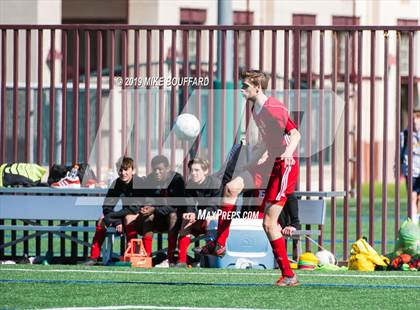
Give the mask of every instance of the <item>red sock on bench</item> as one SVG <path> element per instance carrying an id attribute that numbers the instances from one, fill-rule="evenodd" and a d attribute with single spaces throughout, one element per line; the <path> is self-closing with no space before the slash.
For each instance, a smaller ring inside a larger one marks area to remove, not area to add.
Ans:
<path id="1" fill-rule="evenodd" d="M 219 216 L 218 220 L 217 235 L 216 242 L 222 246 L 226 246 L 226 241 L 228 237 L 232 214 L 229 213 L 232 212 L 236 210 L 236 206 L 233 204 L 223 203 L 222 208 L 221 206 L 222 211 L 222 215 Z"/>
<path id="2" fill-rule="evenodd" d="M 97 225 L 96 228 L 95 235 L 94 235 L 91 249 L 91 253 L 90 258 L 94 259 L 98 259 L 100 257 L 101 249 L 101 248 L 106 236 L 106 228 L 103 227 L 99 225 Z"/>
<path id="3" fill-rule="evenodd" d="M 287 252 L 285 240 L 283 237 L 281 237 L 275 240 L 271 241 L 270 241 L 273 251 L 274 255 L 281 270 L 283 276 L 290 277 L 294 276 L 294 274 L 290 266 L 290 261 L 289 263 Z"/>
<path id="4" fill-rule="evenodd" d="M 125 232 L 127 243 L 128 244 L 130 243 L 131 239 L 133 239 L 137 238 L 137 232 L 136 225 L 134 223 L 130 223 L 125 225 Z"/>
<path id="5" fill-rule="evenodd" d="M 179 251 L 178 256 L 178 262 L 181 263 L 187 263 L 187 256 L 188 248 L 190 244 L 191 240 L 189 236 L 180 236 L 178 240 L 178 247 Z"/>
<path id="6" fill-rule="evenodd" d="M 142 237 L 142 239 L 143 245 L 148 256 L 151 257 L 152 255 L 152 250 L 153 236 L 151 235 L 146 235 Z"/>

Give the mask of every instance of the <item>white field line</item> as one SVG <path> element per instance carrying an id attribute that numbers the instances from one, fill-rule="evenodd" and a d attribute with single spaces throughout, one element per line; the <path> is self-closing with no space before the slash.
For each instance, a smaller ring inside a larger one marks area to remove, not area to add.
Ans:
<path id="1" fill-rule="evenodd" d="M 107 310 L 140 309 L 147 309 L 170 310 L 265 310 L 267 309 L 245 308 L 225 308 L 191 307 L 186 307 L 160 306 L 138 305 L 129 305 L 125 306 L 110 306 L 102 307 L 104 306 L 94 307 L 74 307 L 56 308 L 52 308 L 40 309 L 43 310 L 91 310 L 102 309 Z"/>
<path id="2" fill-rule="evenodd" d="M 53 269 L 47 270 L 35 269 L 13 268 L 0 268 L 0 272 L 3 271 L 17 271 L 28 272 L 51 273 L 92 273 L 115 274 L 151 275 L 181 275 L 185 276 L 190 275 L 213 275 L 217 276 L 222 275 L 233 276 L 279 276 L 280 273 L 264 273 L 254 272 L 250 273 L 232 272 L 222 272 L 218 273 L 210 272 L 165 272 L 143 271 L 129 271 L 107 270 L 100 270 L 60 269 Z M 393 275 L 363 274 L 320 274 L 316 273 L 312 274 L 304 273 L 306 274 L 297 274 L 301 277 L 333 277 L 364 278 L 420 278 L 420 275 L 408 275 L 404 274 L 400 275 Z"/>

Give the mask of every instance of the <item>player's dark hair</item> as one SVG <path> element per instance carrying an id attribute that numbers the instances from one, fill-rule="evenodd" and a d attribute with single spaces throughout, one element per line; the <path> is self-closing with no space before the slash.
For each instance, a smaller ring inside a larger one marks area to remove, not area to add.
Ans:
<path id="1" fill-rule="evenodd" d="M 134 170 L 134 160 L 130 157 L 123 156 L 119 158 L 116 163 L 117 170 L 124 169 L 122 170 L 126 170 L 129 168 L 133 168 Z"/>
<path id="2" fill-rule="evenodd" d="M 163 163 L 165 167 L 169 167 L 169 161 L 167 157 L 163 155 L 158 155 L 154 157 L 153 158 L 151 161 L 151 166 L 154 167 L 159 164 Z"/>

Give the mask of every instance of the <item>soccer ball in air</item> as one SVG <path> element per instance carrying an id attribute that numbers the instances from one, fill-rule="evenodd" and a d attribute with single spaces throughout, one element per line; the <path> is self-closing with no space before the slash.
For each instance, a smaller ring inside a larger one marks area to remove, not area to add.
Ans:
<path id="1" fill-rule="evenodd" d="M 179 139 L 184 140 L 191 140 L 197 137 L 200 132 L 200 128 L 201 128 L 199 120 L 193 115 L 188 113 L 184 113 L 179 115 L 176 119 L 174 129 L 176 135 Z"/>
<path id="2" fill-rule="evenodd" d="M 334 264 L 335 264 L 335 259 L 334 255 L 330 252 L 326 250 L 321 250 L 323 251 L 318 251 L 315 256 L 318 258 L 319 264 L 319 265 Z"/>

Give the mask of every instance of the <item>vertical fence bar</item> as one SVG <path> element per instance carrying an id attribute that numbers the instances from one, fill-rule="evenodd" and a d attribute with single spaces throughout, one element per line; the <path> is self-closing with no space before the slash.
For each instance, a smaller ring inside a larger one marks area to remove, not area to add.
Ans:
<path id="1" fill-rule="evenodd" d="M 187 77 L 189 74 L 189 31 L 185 29 L 182 33 L 183 37 L 182 38 L 182 44 L 183 60 L 182 73 L 183 77 Z M 183 96 L 182 103 L 182 107 L 183 111 L 188 112 L 188 108 L 187 104 L 189 95 L 189 87 L 187 83 L 184 83 L 182 90 Z M 187 142 L 182 140 L 183 154 L 183 175 L 186 176 L 188 172 L 187 167 L 188 163 L 187 148 Z"/>
<path id="2" fill-rule="evenodd" d="M 319 164 L 318 177 L 318 190 L 323 192 L 324 186 L 324 151 L 323 147 L 324 139 L 324 128 L 323 124 L 324 118 L 323 119 L 324 107 L 324 87 L 325 71 L 324 64 L 325 66 L 324 57 L 325 59 L 324 50 L 325 33 L 322 29 L 320 32 L 320 73 L 319 78 L 320 82 L 319 89 L 319 117 L 318 121 L 319 145 L 318 160 Z M 323 225 L 319 225 L 318 228 L 321 233 L 318 239 L 318 243 L 323 243 L 324 235 L 323 229 Z"/>
<path id="3" fill-rule="evenodd" d="M 62 62 L 62 108 L 61 145 L 61 164 L 64 165 L 66 164 L 67 152 L 67 68 L 67 31 L 63 30 L 62 33 L 62 51 L 63 55 Z M 64 242 L 64 238 L 60 239 Z"/>
<path id="4" fill-rule="evenodd" d="M 283 98 L 285 106 L 289 108 L 289 92 L 288 94 L 289 86 L 289 30 L 285 30 L 284 35 L 284 64 L 283 73 L 284 77 L 283 78 L 283 82 L 284 98 Z"/>
<path id="5" fill-rule="evenodd" d="M 108 169 L 113 169 L 113 165 L 114 165 L 112 156 L 114 148 L 114 122 L 113 118 L 114 94 L 114 87 L 115 53 L 115 30 L 110 30 L 110 58 L 109 81 L 109 89 L 110 93 L 109 102 L 109 147 Z"/>
<path id="6" fill-rule="evenodd" d="M 31 159 L 30 152 L 30 124 L 31 102 L 31 85 L 30 87 L 31 81 L 31 30 L 27 28 L 26 33 L 26 42 L 25 46 L 26 50 L 25 55 L 25 131 L 24 140 L 25 138 L 24 147 L 24 160 L 29 163 Z"/>
<path id="7" fill-rule="evenodd" d="M 222 29 L 222 43 L 221 48 L 222 46 L 221 57 L 221 64 L 217 64 L 218 66 L 221 65 L 221 140 L 221 144 L 220 157 L 221 163 L 223 163 L 225 154 L 225 144 L 226 142 L 224 133 L 226 129 L 226 97 L 226 51 L 227 31 Z"/>
<path id="8" fill-rule="evenodd" d="M 97 147 L 96 152 L 96 172 L 98 180 L 102 179 L 101 171 L 101 167 L 102 159 L 101 153 L 102 138 L 100 125 L 102 116 L 102 65 L 103 67 L 102 31 L 98 30 L 96 33 L 96 38 L 97 50 L 96 57 L 97 65 L 96 63 L 97 77 L 96 100 L 96 108 L 95 106 L 96 114 L 95 126 L 96 136 L 96 142 Z"/>
<path id="9" fill-rule="evenodd" d="M 349 227 L 348 223 L 349 219 L 349 128 L 350 100 L 349 96 L 350 70 L 350 52 L 349 39 L 350 33 L 346 31 L 345 36 L 345 67 L 344 98 L 345 102 L 344 119 L 344 188 L 345 196 L 344 194 L 343 213 L 343 257 L 347 258 L 348 254 L 348 231 Z"/>
<path id="10" fill-rule="evenodd" d="M 401 122 L 401 87 L 400 64 L 400 41 L 401 33 L 396 31 L 396 132 L 395 139 L 396 143 L 395 152 L 395 158 L 398 159 L 400 158 L 400 142 Z M 401 165 L 397 164 L 396 166 L 395 183 L 395 192 L 394 211 L 395 215 L 394 220 L 394 234 L 395 240 L 398 236 L 398 232 L 400 225 L 400 189 L 401 169 Z"/>
<path id="11" fill-rule="evenodd" d="M 177 58 L 176 51 L 176 30 L 172 30 L 171 36 L 171 57 L 172 55 L 171 64 L 171 74 L 172 78 L 177 77 L 176 70 L 176 62 Z M 172 84 L 171 87 L 171 130 L 172 130 L 177 114 L 176 96 L 177 92 L 176 86 Z M 176 156 L 176 146 L 175 135 L 171 134 L 171 167 L 173 170 L 175 166 Z"/>
<path id="12" fill-rule="evenodd" d="M 83 159 L 86 164 L 89 160 L 90 146 L 90 134 L 91 130 L 90 121 L 90 69 L 91 65 L 90 60 L 90 31 L 84 31 L 85 39 L 85 54 L 84 56 L 85 60 L 84 83 L 85 98 L 84 129 L 84 146 Z M 84 242 L 89 242 L 88 232 L 83 232 L 83 238 Z M 86 257 L 88 256 L 88 247 L 83 246 L 83 256 Z M 90 222 L 87 221 L 83 221 L 83 226 L 88 227 Z"/>
<path id="13" fill-rule="evenodd" d="M 306 147 L 305 145 L 307 155 L 306 160 L 306 190 L 311 192 L 311 157 L 312 149 L 311 151 L 312 115 L 312 99 L 311 95 L 312 81 L 312 31 L 307 31 L 307 66 L 306 70 L 307 80 L 307 92 L 306 96 L 307 102 L 306 110 L 304 114 L 306 117 Z M 309 253 L 311 244 L 307 239 L 306 246 L 306 251 Z M 321 241 L 320 245 L 322 246 L 322 236 L 320 235 L 318 241 Z M 310 230 L 310 225 L 306 225 L 307 229 Z"/>
<path id="14" fill-rule="evenodd" d="M 128 31 L 124 30 L 121 32 L 122 40 L 121 62 L 122 64 L 122 92 L 121 121 L 122 125 L 121 136 L 121 154 L 128 155 L 128 145 L 129 141 L 127 133 L 127 106 L 126 85 L 127 87 L 126 80 L 128 75 L 127 72 L 127 32 Z"/>
<path id="15" fill-rule="evenodd" d="M 50 122 L 49 127 L 50 131 L 49 136 L 50 134 L 49 157 L 49 166 L 51 167 L 55 161 L 55 103 L 55 30 L 51 28 L 50 37 L 50 83 Z M 52 240 L 52 233 L 51 238 Z"/>
<path id="16" fill-rule="evenodd" d="M 158 145 L 158 153 L 162 155 L 163 147 L 164 122 L 165 111 L 164 102 L 164 90 L 163 85 L 159 85 L 159 112 Z M 159 30 L 159 77 L 163 77 L 164 75 L 164 30 Z"/>
<path id="17" fill-rule="evenodd" d="M 134 118 L 133 116 L 134 124 L 134 159 L 137 166 L 139 159 L 139 102 L 139 93 L 138 89 L 139 83 L 137 82 L 140 76 L 139 71 L 139 30 L 135 30 L 134 37 L 134 82 L 135 80 L 134 89 Z"/>
<path id="18" fill-rule="evenodd" d="M 30 150 L 30 124 L 31 102 L 31 90 L 30 86 L 31 80 L 31 30 L 27 28 L 25 37 L 26 41 L 25 48 L 26 49 L 25 54 L 25 124 L 24 147 L 24 159 L 27 163 L 31 161 Z M 24 253 L 29 253 L 29 244 L 28 239 L 24 241 L 23 249 Z M 29 235 L 28 231 L 23 231 L 23 237 L 27 237 Z M 2 239 L 0 237 L 0 243 L 2 243 Z"/>
<path id="19" fill-rule="evenodd" d="M 49 99 L 50 103 L 49 128 L 50 143 L 49 144 L 49 154 L 48 158 L 49 162 L 49 168 L 55 163 L 55 105 L 55 30 L 51 28 L 50 33 L 50 53 L 49 51 L 50 57 L 50 91 L 49 95 L 50 95 Z M 53 252 L 53 234 L 48 232 L 48 251 Z M 48 223 L 49 226 L 53 226 L 54 222 L 50 220 Z"/>
<path id="20" fill-rule="evenodd" d="M 259 33 L 259 69 L 262 71 L 264 71 L 264 30 L 260 30 Z"/>
<path id="21" fill-rule="evenodd" d="M 375 103 L 375 78 L 376 74 L 375 69 L 375 53 L 376 33 L 373 29 L 371 32 L 371 52 L 370 59 L 371 63 L 370 70 L 370 90 L 371 88 L 370 97 L 370 134 L 369 157 L 369 165 L 370 163 L 369 172 L 369 240 L 370 244 L 374 244 L 374 217 L 375 195 L 374 181 L 375 181 L 374 169 L 375 165 Z"/>
<path id="22" fill-rule="evenodd" d="M 214 30 L 209 30 L 209 67 L 208 71 L 209 77 L 208 100 L 208 115 L 207 128 L 208 150 L 208 156 L 210 164 L 210 173 L 212 173 L 214 165 L 213 144 L 214 138 L 213 134 L 214 110 L 214 98 L 213 79 L 214 57 Z"/>
<path id="23" fill-rule="evenodd" d="M 233 33 L 234 45 L 233 50 L 234 48 L 233 55 L 233 77 L 234 99 L 234 117 L 233 121 L 234 127 L 234 143 L 236 143 L 239 138 L 240 132 L 237 130 L 239 129 L 238 124 L 238 86 L 239 70 L 238 49 L 239 32 L 240 31 L 236 30 Z"/>
<path id="24" fill-rule="evenodd" d="M 277 72 L 277 64 L 276 60 L 277 50 L 277 32 L 278 31 L 274 30 L 272 32 L 272 47 L 271 54 L 272 52 L 271 64 L 272 62 L 271 71 L 271 76 L 272 82 L 271 80 L 272 95 L 275 96 L 276 96 L 276 92 Z"/>
<path id="25" fill-rule="evenodd" d="M 146 111 L 147 118 L 146 119 L 146 173 L 148 174 L 150 170 L 151 152 L 151 133 L 152 133 L 151 129 L 152 109 L 151 94 L 150 85 L 147 85 L 146 90 L 147 94 Z M 152 32 L 149 28 L 146 33 L 146 78 L 151 76 L 151 57 L 152 50 L 151 52 L 152 45 L 151 47 L 152 41 Z"/>
<path id="26" fill-rule="evenodd" d="M 336 121 L 335 118 L 336 109 L 335 108 L 336 99 L 337 83 L 337 55 L 338 51 L 337 32 L 334 30 L 332 34 L 333 38 L 333 43 L 332 66 L 332 90 L 333 94 L 332 103 L 332 128 L 335 128 Z M 331 251 L 335 256 L 336 254 L 336 199 L 337 198 L 333 197 L 331 199 Z M 334 191 L 336 190 L 336 144 L 333 136 L 331 148 L 331 190 Z"/>
<path id="27" fill-rule="evenodd" d="M 201 34 L 202 36 L 201 30 L 197 30 L 196 33 L 196 75 L 197 79 L 201 77 Z M 197 105 L 197 117 L 200 121 L 201 122 L 202 111 L 201 102 L 201 86 L 199 83 L 195 92 L 197 100 L 196 99 Z M 195 151 L 198 155 L 199 156 L 201 152 L 200 153 L 200 149 L 201 135 L 199 135 L 194 143 L 195 147 Z M 234 105 L 236 105 L 235 101 L 234 100 Z M 185 178 L 187 179 L 186 175 Z"/>
<path id="28" fill-rule="evenodd" d="M 387 191 L 387 172 L 388 154 L 387 150 L 388 146 L 388 48 L 389 50 L 388 41 L 388 32 L 384 30 L 384 109 L 383 132 L 383 154 L 382 169 L 383 173 L 382 178 L 382 248 L 382 253 L 387 253 L 387 235 L 386 231 L 387 225 L 387 202 L 388 198 Z"/>
<path id="29" fill-rule="evenodd" d="M 358 33 L 358 52 L 357 56 L 358 60 L 357 79 L 357 141 L 356 170 L 357 177 L 356 192 L 356 239 L 362 237 L 362 164 L 363 160 L 362 155 L 362 115 L 363 111 L 362 106 L 363 95 L 362 90 L 363 85 L 362 81 L 363 69 L 363 31 L 359 30 Z"/>
<path id="30" fill-rule="evenodd" d="M 80 56 L 79 45 L 79 36 L 80 34 L 78 29 L 74 29 L 74 47 L 73 70 L 72 80 L 73 84 L 73 136 L 73 148 L 72 159 L 74 164 L 78 162 L 79 148 L 78 144 L 79 130 L 79 75 Z M 71 246 L 71 257 L 77 257 L 78 251 L 78 247 L 76 243 L 72 241 Z M 71 235 L 74 238 L 78 238 L 78 232 L 72 232 Z M 77 226 L 77 223 L 76 223 L 71 226 Z"/>
<path id="31" fill-rule="evenodd" d="M 62 112 L 61 145 L 61 164 L 66 166 L 67 150 L 67 68 L 67 50 L 68 38 L 67 31 L 63 29 L 62 34 L 62 51 L 63 55 L 62 62 L 62 74 L 61 78 L 62 84 Z M 65 257 L 66 252 L 65 247 L 66 249 L 66 239 L 60 236 L 60 256 Z M 60 225 L 64 225 L 65 221 L 60 221 Z"/>
<path id="32" fill-rule="evenodd" d="M 43 31 L 41 28 L 38 32 L 38 64 L 37 62 L 38 70 L 38 78 L 37 101 L 37 156 L 36 156 L 38 164 L 42 164 L 42 107 L 43 103 L 42 102 L 43 80 Z"/>
<path id="33" fill-rule="evenodd" d="M 414 69 L 413 58 L 413 32 L 411 31 L 408 33 L 409 37 L 409 51 L 408 64 L 409 68 L 408 85 L 408 159 L 409 167 L 408 165 L 407 186 L 407 216 L 413 219 L 413 207 L 411 195 L 412 195 L 413 181 L 413 146 L 412 142 L 413 134 L 413 108 L 414 104 L 413 99 L 414 74 L 413 69 Z"/>
<path id="34" fill-rule="evenodd" d="M 6 142 L 7 136 L 6 132 L 7 128 L 7 119 L 6 114 L 7 114 L 6 91 L 7 57 L 7 31 L 4 29 L 2 29 L 2 36 L 1 69 L 1 111 L 1 138 L 0 145 L 1 149 L 0 154 L 0 158 L 1 162 L 7 162 L 6 155 Z"/>
<path id="35" fill-rule="evenodd" d="M 88 162 L 89 157 L 90 139 L 90 65 L 91 67 L 90 60 L 90 32 L 85 30 L 85 73 L 84 71 L 85 77 L 85 102 L 84 125 L 84 129 L 85 133 L 84 142 L 84 162 Z"/>
<path id="36" fill-rule="evenodd" d="M 300 92 L 301 86 L 301 31 L 296 29 L 295 34 L 293 39 L 296 40 L 294 46 L 294 54 L 293 58 L 294 66 L 294 75 L 295 73 L 294 82 L 294 86 L 295 92 L 294 97 L 296 105 L 297 119 L 296 123 L 298 128 L 300 128 L 300 122 L 301 108 L 300 104 L 301 96 L 301 90 Z M 300 179 L 298 175 L 297 185 L 297 189 L 301 188 L 300 187 Z M 310 241 L 306 240 L 306 246 L 307 248 Z M 299 149 L 299 146 L 296 148 Z"/>
<path id="37" fill-rule="evenodd" d="M 79 30 L 75 28 L 74 33 L 74 47 L 73 70 L 72 78 L 73 86 L 73 126 L 72 130 L 73 132 L 72 159 L 73 163 L 78 163 L 79 144 L 78 146 L 79 128 L 78 116 L 79 114 L 79 77 L 80 55 L 79 46 L 80 40 L 79 35 Z M 72 252 L 74 247 L 74 242 L 72 245 Z"/>
<path id="38" fill-rule="evenodd" d="M 324 151 L 323 147 L 324 141 L 324 128 L 323 124 L 324 118 L 323 114 L 324 112 L 324 91 L 325 67 L 324 69 L 325 63 L 325 32 L 321 30 L 320 35 L 320 73 L 319 80 L 320 82 L 319 87 L 320 91 L 319 98 L 319 122 L 318 126 L 319 138 L 319 173 L 318 171 L 319 177 L 318 181 L 319 183 L 319 191 L 323 191 L 324 187 Z M 319 225 L 320 230 L 323 226 Z"/>
<path id="39" fill-rule="evenodd" d="M 251 30 L 247 30 L 245 36 L 245 43 L 246 47 L 245 48 L 245 70 L 249 70 L 251 65 L 251 51 L 252 53 L 251 44 L 251 37 L 252 33 Z M 246 126 L 245 126 L 247 134 L 248 134 L 248 126 L 251 116 L 251 108 L 249 104 L 246 104 Z M 247 140 L 249 140 L 249 138 L 247 135 Z M 249 14 L 249 13 L 250 12 L 246 13 Z"/>
<path id="40" fill-rule="evenodd" d="M 18 74 L 19 70 L 18 66 L 19 66 L 18 62 L 19 50 L 19 33 L 16 28 L 13 32 L 14 34 L 13 45 L 13 104 L 13 130 L 12 134 L 13 148 L 13 161 L 16 162 L 18 161 L 18 111 L 19 107 L 18 96 Z"/>

